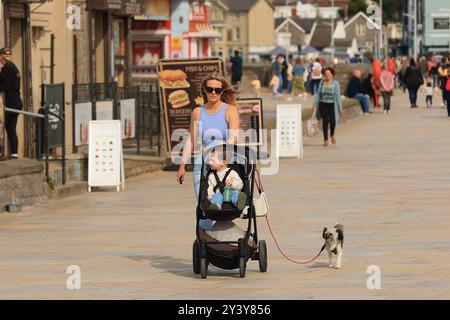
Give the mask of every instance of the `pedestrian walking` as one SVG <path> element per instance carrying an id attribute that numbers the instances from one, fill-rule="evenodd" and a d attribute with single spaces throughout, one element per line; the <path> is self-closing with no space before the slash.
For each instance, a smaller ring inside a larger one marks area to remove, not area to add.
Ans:
<path id="1" fill-rule="evenodd" d="M 232 65 L 231 68 L 232 75 L 231 84 L 234 86 L 238 85 L 241 81 L 243 72 L 243 63 L 242 59 L 238 50 L 237 49 L 234 53 L 234 57 L 231 58 L 230 61 Z"/>
<path id="2" fill-rule="evenodd" d="M 443 79 L 443 84 L 442 88 L 443 88 L 442 94 L 446 102 L 448 114 L 448 117 L 450 117 L 450 66 L 447 66 L 447 74 Z"/>
<path id="3" fill-rule="evenodd" d="M 440 85 L 442 92 L 442 97 L 443 101 L 441 104 L 442 108 L 443 106 L 444 108 L 447 103 L 444 93 L 445 88 L 445 81 L 446 77 L 450 74 L 448 72 L 449 60 L 446 56 L 441 63 L 438 69 L 439 76 L 440 80 Z"/>
<path id="4" fill-rule="evenodd" d="M 439 67 L 438 63 L 435 58 L 432 63 L 432 66 L 430 70 L 430 76 L 432 77 L 433 83 L 433 87 L 435 88 L 439 87 Z"/>
<path id="5" fill-rule="evenodd" d="M 287 75 L 288 65 L 286 59 L 284 55 L 280 55 L 279 61 L 280 65 L 280 73 L 279 77 L 280 83 L 278 91 L 279 95 L 281 95 L 283 94 L 283 90 L 286 85 L 286 89 L 287 87 Z"/>
<path id="6" fill-rule="evenodd" d="M 406 86 L 408 89 L 410 102 L 411 104 L 411 108 L 418 108 L 417 103 L 417 96 L 418 90 L 423 84 L 423 79 L 421 74 L 418 68 L 417 68 L 415 60 L 412 57 L 410 60 L 410 65 L 406 71 L 405 76 L 405 82 Z"/>
<path id="7" fill-rule="evenodd" d="M 311 91 L 312 95 L 315 95 L 317 91 L 319 83 L 321 82 L 323 78 L 323 74 L 322 73 L 323 69 L 322 64 L 321 64 L 319 59 L 315 59 L 317 60 L 313 63 L 311 70 Z"/>
<path id="8" fill-rule="evenodd" d="M 11 60 L 12 51 L 8 48 L 4 48 L 0 50 L 0 63 L 2 66 L 0 73 L 0 92 L 3 92 L 5 96 L 5 107 L 17 110 L 22 110 L 23 106 L 22 100 L 20 94 L 20 90 L 21 82 L 19 70 Z M 16 129 L 18 117 L 18 113 L 5 112 L 5 126 L 8 137 L 11 159 L 18 159 L 18 139 Z"/>
<path id="9" fill-rule="evenodd" d="M 361 70 L 357 69 L 353 71 L 353 75 L 349 82 L 347 86 L 346 93 L 347 97 L 355 99 L 359 101 L 361 105 L 362 111 L 364 115 L 369 114 L 370 110 L 370 102 L 369 97 L 366 93 L 362 84 L 361 79 L 362 75 Z"/>
<path id="10" fill-rule="evenodd" d="M 323 124 L 324 146 L 328 146 L 328 130 L 330 130 L 331 143 L 336 144 L 335 129 L 339 121 L 340 115 L 342 111 L 342 104 L 340 90 L 340 86 L 338 81 L 334 80 L 335 71 L 331 68 L 326 68 L 324 71 L 324 79 L 319 83 L 317 92 L 315 96 L 313 111 L 316 115 L 318 119 L 322 118 Z"/>
<path id="11" fill-rule="evenodd" d="M 254 74 L 252 81 L 251 80 L 251 85 L 253 89 L 255 96 L 259 98 L 261 97 L 261 83 L 259 79 L 257 74 Z"/>
<path id="12" fill-rule="evenodd" d="M 433 97 L 435 89 L 431 78 L 427 78 L 423 86 L 423 92 L 425 93 L 426 99 L 426 104 L 427 108 L 431 108 L 432 106 L 433 101 Z"/>
<path id="13" fill-rule="evenodd" d="M 279 91 L 280 82 L 280 78 L 275 74 L 273 74 L 270 82 L 268 86 L 272 88 L 273 96 L 275 98 L 277 98 L 279 95 L 278 91 Z"/>
<path id="14" fill-rule="evenodd" d="M 383 65 L 379 80 L 379 85 L 381 93 L 383 97 L 383 105 L 384 113 L 386 114 L 390 114 L 391 98 L 395 85 L 394 75 L 390 72 L 385 65 Z"/>
<path id="15" fill-rule="evenodd" d="M 422 78 L 427 78 L 428 74 L 429 64 L 428 59 L 424 56 L 422 56 L 419 61 L 419 70 L 422 76 Z"/>
<path id="16" fill-rule="evenodd" d="M 239 115 L 236 106 L 235 92 L 232 87 L 225 79 L 225 78 L 217 73 L 213 73 L 204 78 L 201 85 L 201 94 L 205 102 L 204 106 L 198 107 L 192 110 L 190 125 L 190 136 L 183 150 L 183 156 L 177 174 L 176 179 L 178 183 L 183 183 L 185 176 L 185 166 L 191 158 L 192 151 L 196 150 L 198 141 L 201 146 L 201 151 L 214 145 L 215 143 L 223 141 L 233 144 L 237 143 L 238 139 L 239 121 Z M 201 174 L 202 152 L 196 156 L 194 165 L 193 176 L 194 190 L 197 200 L 199 196 L 199 189 Z M 212 227 L 212 220 L 200 220 L 200 227 L 209 231 Z"/>
<path id="17" fill-rule="evenodd" d="M 287 94 L 287 98 L 288 100 L 292 100 L 292 93 L 293 75 L 293 66 L 292 61 L 289 60 L 287 63 L 287 73 L 286 78 L 287 82 L 287 86 L 286 90 Z"/>
<path id="18" fill-rule="evenodd" d="M 297 58 L 295 62 L 295 65 L 293 69 L 293 76 L 292 91 L 292 95 L 300 97 L 304 96 L 306 98 L 307 96 L 305 88 L 305 82 L 304 78 L 305 72 L 305 67 L 301 58 Z"/>
<path id="19" fill-rule="evenodd" d="M 372 74 L 370 72 L 362 82 L 364 90 L 364 91 L 369 97 L 369 101 L 371 101 L 374 106 L 376 106 L 375 101 L 376 93 L 374 87 L 374 78 Z"/>
<path id="20" fill-rule="evenodd" d="M 374 107 L 377 108 L 379 107 L 379 89 L 378 84 L 379 86 L 379 79 L 381 72 L 381 64 L 380 60 L 376 59 L 373 62 L 373 76 L 372 83 L 373 93 L 373 97 Z"/>

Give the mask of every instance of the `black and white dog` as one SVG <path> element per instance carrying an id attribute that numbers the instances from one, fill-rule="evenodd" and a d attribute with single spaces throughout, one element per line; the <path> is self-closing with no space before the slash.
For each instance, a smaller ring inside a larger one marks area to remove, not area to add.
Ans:
<path id="1" fill-rule="evenodd" d="M 341 268 L 343 250 L 344 238 L 344 227 L 342 224 L 336 223 L 334 227 L 329 229 L 325 227 L 323 230 L 323 235 L 322 235 L 325 240 L 325 245 L 328 252 L 329 258 L 329 267 L 339 269 Z M 334 256 L 336 256 L 335 263 L 332 263 Z"/>

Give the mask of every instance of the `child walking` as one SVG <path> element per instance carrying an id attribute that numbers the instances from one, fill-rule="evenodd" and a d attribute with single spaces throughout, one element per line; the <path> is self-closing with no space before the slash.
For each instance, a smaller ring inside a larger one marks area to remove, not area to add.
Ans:
<path id="1" fill-rule="evenodd" d="M 276 98 L 281 94 L 278 93 L 278 89 L 280 85 L 280 80 L 278 76 L 274 74 L 269 84 L 269 87 L 272 87 L 273 93 L 273 97 Z"/>
<path id="2" fill-rule="evenodd" d="M 261 87 L 261 83 L 257 75 L 255 74 L 252 81 L 251 82 L 251 86 L 252 86 L 254 90 L 255 96 L 259 98 L 261 97 L 261 93 L 260 91 Z"/>
<path id="3" fill-rule="evenodd" d="M 434 91 L 434 87 L 432 81 L 429 79 L 428 78 L 424 85 L 423 89 L 425 93 L 426 97 L 426 102 L 427 108 L 431 108 L 432 107 Z"/>

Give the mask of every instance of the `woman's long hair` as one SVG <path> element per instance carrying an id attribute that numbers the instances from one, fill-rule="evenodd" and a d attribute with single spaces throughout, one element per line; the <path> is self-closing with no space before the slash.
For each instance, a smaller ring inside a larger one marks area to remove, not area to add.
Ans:
<path id="1" fill-rule="evenodd" d="M 204 78 L 202 82 L 200 91 L 202 96 L 205 103 L 206 104 L 208 100 L 205 90 L 208 81 L 213 80 L 220 81 L 222 84 L 223 92 L 221 96 L 221 101 L 225 102 L 227 104 L 236 106 L 236 99 L 235 95 L 236 91 L 223 76 L 217 72 L 216 72 L 209 74 Z"/>

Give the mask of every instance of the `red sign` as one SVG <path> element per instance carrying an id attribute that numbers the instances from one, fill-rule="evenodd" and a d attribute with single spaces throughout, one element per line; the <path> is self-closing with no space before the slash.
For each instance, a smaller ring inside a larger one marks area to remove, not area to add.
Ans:
<path id="1" fill-rule="evenodd" d="M 157 41 L 141 41 L 137 42 L 133 42 L 133 65 L 138 66 L 149 66 L 156 65 L 162 57 L 163 50 L 161 42 Z"/>

